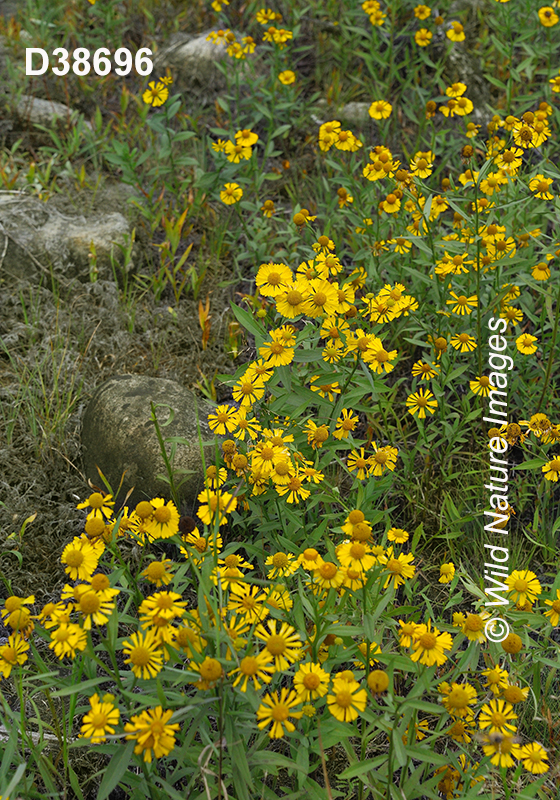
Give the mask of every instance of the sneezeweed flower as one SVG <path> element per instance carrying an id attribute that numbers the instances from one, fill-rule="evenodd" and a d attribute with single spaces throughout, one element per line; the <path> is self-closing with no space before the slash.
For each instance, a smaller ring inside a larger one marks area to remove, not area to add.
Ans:
<path id="1" fill-rule="evenodd" d="M 145 103 L 154 107 L 158 107 L 164 104 L 169 95 L 169 89 L 160 79 L 157 83 L 154 81 L 149 82 L 148 86 L 149 88 L 143 93 L 142 98 Z"/>
<path id="2" fill-rule="evenodd" d="M 399 620 L 400 629 L 398 632 L 400 646 L 405 647 L 409 647 L 412 645 L 417 630 L 420 626 L 416 623 L 412 622 L 404 622 L 403 620 Z"/>
<path id="3" fill-rule="evenodd" d="M 220 405 L 216 407 L 214 414 L 209 414 L 207 418 L 209 427 L 215 433 L 219 435 L 225 435 L 234 431 L 237 427 L 236 418 L 237 410 L 234 406 Z"/>
<path id="4" fill-rule="evenodd" d="M 508 672 L 497 665 L 495 667 L 482 671 L 482 675 L 486 676 L 486 681 L 484 685 L 496 695 L 499 695 L 503 689 L 507 687 L 508 683 Z"/>
<path id="5" fill-rule="evenodd" d="M 548 757 L 547 753 L 543 746 L 537 742 L 533 742 L 522 747 L 518 757 L 522 762 L 525 769 L 534 774 L 543 774 L 549 770 Z"/>
<path id="6" fill-rule="evenodd" d="M 290 289 L 292 284 L 292 270 L 285 264 L 269 262 L 270 263 L 260 265 L 255 281 L 261 295 L 274 298 Z"/>
<path id="7" fill-rule="evenodd" d="M 472 352 L 477 346 L 476 339 L 468 333 L 460 333 L 452 336 L 451 340 L 451 345 L 462 353 L 467 352 Z"/>
<path id="8" fill-rule="evenodd" d="M 137 744 L 133 750 L 136 755 L 144 754 L 143 758 L 144 762 L 151 763 L 152 755 L 159 758 L 170 753 L 175 748 L 175 733 L 180 727 L 178 723 L 169 723 L 173 713 L 171 709 L 164 711 L 160 705 L 155 708 L 144 710 L 138 715 L 133 715 L 130 722 L 125 724 L 124 729 L 129 735 L 125 736 L 127 740 L 136 740 Z"/>
<path id="9" fill-rule="evenodd" d="M 553 184 L 553 179 L 547 178 L 541 174 L 539 174 L 530 180 L 529 185 L 529 189 L 534 193 L 535 197 L 548 200 L 552 200 L 554 196 L 550 190 L 550 186 Z"/>
<path id="10" fill-rule="evenodd" d="M 505 701 L 513 705 L 526 701 L 529 693 L 529 687 L 525 687 L 523 688 L 507 683 L 503 691 L 503 697 Z"/>
<path id="11" fill-rule="evenodd" d="M 475 394 L 479 394 L 484 397 L 488 396 L 490 391 L 494 391 L 496 388 L 490 383 L 490 379 L 486 376 L 481 376 L 469 381 L 470 390 Z"/>
<path id="12" fill-rule="evenodd" d="M 292 553 L 279 552 L 267 557 L 264 565 L 272 567 L 267 572 L 267 577 L 270 579 L 281 578 L 291 575 L 298 569 L 299 562 Z"/>
<path id="13" fill-rule="evenodd" d="M 439 374 L 440 367 L 420 360 L 413 365 L 412 371 L 412 375 L 416 377 L 420 377 L 421 380 L 428 380 L 435 377 Z"/>
<path id="14" fill-rule="evenodd" d="M 223 190 L 220 193 L 220 199 L 227 205 L 232 205 L 238 202 L 241 198 L 243 194 L 243 191 L 239 185 L 235 183 L 226 183 Z"/>
<path id="15" fill-rule="evenodd" d="M 271 218 L 274 213 L 276 209 L 273 200 L 267 199 L 260 208 L 266 218 Z"/>
<path id="16" fill-rule="evenodd" d="M 441 633 L 437 628 L 431 629 L 431 620 L 426 624 L 417 625 L 413 638 L 412 644 L 414 651 L 410 656 L 413 661 L 429 666 L 436 664 L 440 667 L 447 659 L 446 650 L 451 650 L 453 643 L 451 635 L 446 632 Z"/>
<path id="17" fill-rule="evenodd" d="M 264 396 L 265 390 L 265 384 L 261 377 L 253 375 L 249 378 L 244 376 L 234 385 L 232 394 L 234 400 L 240 403 L 242 407 L 250 407 Z"/>
<path id="18" fill-rule="evenodd" d="M 446 31 L 447 38 L 454 42 L 461 42 L 465 40 L 465 36 L 464 31 L 462 24 L 457 21 L 454 21 L 449 24 L 451 25 L 450 29 Z"/>
<path id="19" fill-rule="evenodd" d="M 389 373 L 393 370 L 395 365 L 391 362 L 397 358 L 398 354 L 397 350 L 387 351 L 380 340 L 376 337 L 369 344 L 366 350 L 362 355 L 363 360 L 368 364 L 371 370 L 377 374 Z"/>
<path id="20" fill-rule="evenodd" d="M 485 755 L 490 757 L 490 763 L 496 766 L 503 767 L 510 767 L 514 766 L 514 757 L 518 759 L 522 751 L 518 744 L 514 736 L 507 734 L 485 734 L 482 739 L 482 747 Z"/>
<path id="21" fill-rule="evenodd" d="M 169 584 L 173 578 L 173 572 L 169 569 L 174 563 L 170 560 L 166 559 L 164 560 L 157 560 L 151 561 L 147 568 L 141 573 L 141 576 L 158 587 Z"/>
<path id="22" fill-rule="evenodd" d="M 389 445 L 379 448 L 376 442 L 371 442 L 375 452 L 370 458 L 371 471 L 374 476 L 380 476 L 387 470 L 394 471 L 398 454 L 398 449 Z"/>
<path id="23" fill-rule="evenodd" d="M 371 553 L 371 548 L 365 543 L 354 541 L 350 541 L 337 546 L 336 551 L 337 558 L 343 567 L 359 571 L 367 571 L 376 563 L 376 559 Z"/>
<path id="24" fill-rule="evenodd" d="M 268 629 L 262 624 L 258 625 L 255 631 L 255 636 L 263 641 L 266 649 L 274 659 L 274 666 L 277 671 L 282 671 L 288 669 L 290 665 L 299 659 L 301 648 L 301 638 L 294 628 L 285 622 L 280 622 L 276 620 L 268 620 Z"/>
<path id="25" fill-rule="evenodd" d="M 481 643 L 486 641 L 484 630 L 486 620 L 489 619 L 489 612 L 483 611 L 478 614 L 467 614 L 461 624 L 461 632 L 471 641 L 479 642 Z"/>
<path id="26" fill-rule="evenodd" d="M 110 494 L 106 495 L 100 492 L 94 492 L 83 502 L 78 504 L 75 508 L 79 509 L 92 508 L 87 517 L 88 520 L 94 517 L 105 517 L 106 519 L 110 519 L 114 511 L 114 500 Z"/>
<path id="27" fill-rule="evenodd" d="M 414 37 L 416 44 L 420 47 L 427 47 L 430 43 L 433 37 L 433 33 L 425 28 L 421 28 L 415 33 Z"/>
<path id="28" fill-rule="evenodd" d="M 123 651 L 128 657 L 124 659 L 124 664 L 131 664 L 131 670 L 137 678 L 146 680 L 154 677 L 160 672 L 163 667 L 163 652 L 157 640 L 155 631 L 150 629 L 145 633 L 139 632 L 133 633 L 130 637 L 130 641 L 123 642 Z"/>
<path id="29" fill-rule="evenodd" d="M 512 601 L 523 605 L 527 602 L 532 603 L 536 601 L 537 597 L 543 591 L 540 583 L 533 572 L 526 570 L 519 571 L 515 570 L 506 578 L 505 582 L 509 589 L 508 593 L 511 597 Z"/>
<path id="30" fill-rule="evenodd" d="M 523 643 L 521 637 L 517 634 L 511 633 L 501 642 L 501 646 L 504 652 L 514 655 L 521 651 L 523 647 Z"/>
<path id="31" fill-rule="evenodd" d="M 374 119 L 378 120 L 382 119 L 386 119 L 391 115 L 392 109 L 392 105 L 388 102 L 383 100 L 373 101 L 368 110 L 369 115 Z"/>
<path id="32" fill-rule="evenodd" d="M 240 691 L 246 692 L 249 681 L 252 681 L 254 689 L 258 691 L 263 684 L 269 684 L 275 671 L 272 661 L 272 656 L 264 650 L 257 654 L 245 656 L 241 660 L 238 667 L 229 672 L 229 676 L 236 675 L 233 685 L 238 687 Z"/>
<path id="33" fill-rule="evenodd" d="M 426 416 L 426 411 L 433 415 L 438 405 L 437 399 L 436 399 L 431 391 L 421 387 L 418 392 L 413 393 L 406 398 L 406 405 L 408 410 L 413 416 L 418 413 L 418 419 L 424 419 Z"/>
<path id="34" fill-rule="evenodd" d="M 92 744 L 100 743 L 106 741 L 106 734 L 115 734 L 115 726 L 119 724 L 120 712 L 114 704 L 112 695 L 105 695 L 101 700 L 96 692 L 89 700 L 91 709 L 83 717 L 79 738 L 86 738 L 90 739 Z"/>
<path id="35" fill-rule="evenodd" d="M 537 345 L 534 343 L 538 341 L 536 337 L 529 334 L 523 334 L 516 339 L 516 346 L 518 351 L 526 355 L 535 353 L 537 350 Z"/>
<path id="36" fill-rule="evenodd" d="M 555 457 L 544 465 L 542 468 L 542 472 L 544 473 L 547 480 L 557 482 L 559 478 L 560 472 L 560 457 Z"/>
<path id="37" fill-rule="evenodd" d="M 340 440 L 348 438 L 349 434 L 354 432 L 360 418 L 347 409 L 343 407 L 341 414 L 337 419 L 336 428 L 333 434 L 334 437 Z"/>
<path id="38" fill-rule="evenodd" d="M 363 447 L 358 451 L 353 451 L 348 455 L 347 462 L 347 467 L 350 472 L 356 471 L 358 480 L 364 480 L 369 476 L 371 469 L 370 457 L 366 456 Z"/>
<path id="39" fill-rule="evenodd" d="M 443 704 L 450 715 L 454 717 L 469 717 L 471 714 L 470 706 L 474 705 L 477 700 L 477 693 L 475 688 L 469 683 L 453 683 L 450 685 L 445 682 L 438 686 L 440 693 L 444 694 Z"/>
<path id="40" fill-rule="evenodd" d="M 406 580 L 413 578 L 417 568 L 410 562 L 414 561 L 414 555 L 411 553 L 400 553 L 397 557 L 393 556 L 393 548 L 389 547 L 384 556 L 384 569 L 387 575 L 383 588 L 385 589 L 392 583 L 395 589 L 404 584 Z"/>
<path id="41" fill-rule="evenodd" d="M 540 262 L 533 267 L 531 273 L 533 278 L 540 281 L 544 280 L 548 280 L 550 278 L 551 272 L 549 264 L 543 261 L 544 262 Z"/>
<path id="42" fill-rule="evenodd" d="M 478 300 L 476 295 L 470 296 L 460 295 L 458 296 L 455 292 L 451 291 L 450 294 L 453 299 L 446 301 L 446 305 L 453 305 L 452 312 L 461 315 L 470 314 L 474 308 L 478 306 Z"/>
<path id="43" fill-rule="evenodd" d="M 387 531 L 387 536 L 388 540 L 394 542 L 398 544 L 402 544 L 409 540 L 409 533 L 405 530 L 400 528 L 392 527 Z"/>
<path id="44" fill-rule="evenodd" d="M 556 13 L 552 7 L 548 6 L 544 6 L 539 9 L 538 12 L 539 19 L 542 25 L 546 27 L 551 27 L 557 24 L 560 18 Z"/>
<path id="45" fill-rule="evenodd" d="M 342 677 L 334 677 L 332 689 L 333 693 L 327 696 L 327 702 L 330 713 L 339 721 L 347 722 L 351 722 L 357 718 L 360 712 L 364 711 L 367 703 L 367 693 L 365 689 L 361 688 L 359 682 L 355 680 L 347 680 Z"/>
<path id="46" fill-rule="evenodd" d="M 500 699 L 493 699 L 482 707 L 478 719 L 478 724 L 480 729 L 488 729 L 489 733 L 499 732 L 503 734 L 508 733 L 515 733 L 516 729 L 514 724 L 511 721 L 518 718 L 514 710 L 512 705 Z"/>
<path id="47" fill-rule="evenodd" d="M 553 627 L 557 627 L 560 623 L 560 589 L 556 591 L 556 597 L 553 599 L 547 599 L 543 602 L 550 607 L 548 611 L 544 612 L 544 616 L 549 617 L 550 622 Z"/>
<path id="48" fill-rule="evenodd" d="M 290 70 L 286 70 L 281 72 L 278 76 L 278 80 L 284 85 L 290 85 L 294 83 L 296 79 L 296 76 L 294 72 Z"/>
<path id="49" fill-rule="evenodd" d="M 87 645 L 87 632 L 76 623 L 61 623 L 56 630 L 51 633 L 51 641 L 49 646 L 61 661 L 64 657 L 76 658 L 77 651 L 83 651 Z"/>
<path id="50" fill-rule="evenodd" d="M 294 687 L 300 702 L 305 702 L 321 698 L 327 693 L 330 676 L 320 665 L 312 662 L 301 663 L 293 679 Z"/>
<path id="51" fill-rule="evenodd" d="M 452 581 L 455 574 L 455 565 L 451 562 L 441 564 L 440 569 L 440 576 L 438 582 L 444 584 L 449 583 Z"/>
<path id="52" fill-rule="evenodd" d="M 179 520 L 180 516 L 175 506 L 172 501 L 165 502 L 164 498 L 156 498 L 150 501 L 153 510 L 153 514 L 150 520 L 146 524 L 144 530 L 149 540 L 167 539 L 178 533 L 179 529 Z"/>
<path id="53" fill-rule="evenodd" d="M 28 658 L 27 652 L 29 649 L 29 645 L 20 632 L 10 634 L 6 644 L 0 646 L 0 674 L 5 678 L 9 677 L 13 668 L 26 662 Z"/>
<path id="54" fill-rule="evenodd" d="M 280 697 L 276 691 L 268 694 L 262 698 L 261 703 L 256 713 L 258 722 L 257 725 L 262 730 L 270 724 L 273 724 L 268 734 L 271 739 L 282 738 L 285 734 L 284 728 L 289 732 L 295 731 L 295 725 L 290 721 L 290 717 L 297 719 L 302 718 L 303 712 L 293 710 L 299 705 L 301 701 L 296 692 L 283 687 L 280 691 Z"/>
<path id="55" fill-rule="evenodd" d="M 80 537 L 75 537 L 73 541 L 65 547 L 62 553 L 61 562 L 65 567 L 65 572 L 69 575 L 72 580 L 81 580 L 88 579 L 93 573 L 98 566 L 99 558 L 99 552 L 87 540 Z"/>

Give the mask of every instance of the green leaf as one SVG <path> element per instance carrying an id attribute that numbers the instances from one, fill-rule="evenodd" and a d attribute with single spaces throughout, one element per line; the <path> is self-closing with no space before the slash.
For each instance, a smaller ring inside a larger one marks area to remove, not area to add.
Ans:
<path id="1" fill-rule="evenodd" d="M 120 781 L 127 769 L 131 759 L 135 745 L 135 741 L 131 740 L 124 746 L 120 746 L 117 752 L 111 760 L 105 771 L 104 777 L 99 787 L 96 800 L 105 800 Z"/>
<path id="2" fill-rule="evenodd" d="M 52 693 L 52 697 L 58 697 L 69 696 L 86 692 L 84 691 L 107 681 L 106 676 L 97 678 L 82 682 L 78 684 L 66 687 L 62 689 Z"/>
<path id="3" fill-rule="evenodd" d="M 232 303 L 231 306 L 233 312 L 238 322 L 250 333 L 258 339 L 262 341 L 266 338 L 266 333 L 264 329 L 251 314 L 238 306 Z"/>

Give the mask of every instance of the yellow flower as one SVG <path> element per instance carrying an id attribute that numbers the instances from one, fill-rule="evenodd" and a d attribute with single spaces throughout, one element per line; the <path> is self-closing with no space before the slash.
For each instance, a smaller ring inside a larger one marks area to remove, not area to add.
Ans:
<path id="1" fill-rule="evenodd" d="M 513 602 L 523 604 L 527 602 L 532 603 L 536 601 L 537 597 L 543 591 L 540 583 L 533 572 L 526 570 L 519 571 L 515 570 L 506 578 L 505 582 L 509 589 L 509 593 Z"/>
<path id="2" fill-rule="evenodd" d="M 398 354 L 397 350 L 389 351 L 385 350 L 381 341 L 374 336 L 374 340 L 370 342 L 366 350 L 363 354 L 363 359 L 370 367 L 372 371 L 378 374 L 388 373 L 393 370 L 395 365 L 391 363 L 397 358 Z"/>
<path id="3" fill-rule="evenodd" d="M 378 100 L 373 102 L 370 106 L 368 112 L 370 116 L 374 119 L 378 120 L 383 119 L 387 119 L 391 115 L 392 109 L 392 105 L 386 101 L 382 100 Z"/>
<path id="4" fill-rule="evenodd" d="M 501 767 L 512 767 L 514 763 L 513 757 L 519 758 L 522 750 L 516 743 L 515 737 L 507 734 L 493 734 L 495 735 L 486 734 L 483 738 L 483 750 L 485 755 L 491 757 L 490 761 L 493 765 Z"/>
<path id="5" fill-rule="evenodd" d="M 339 544 L 336 549 L 336 556 L 343 567 L 359 571 L 367 571 L 376 563 L 376 559 L 371 553 L 371 548 L 365 543 L 354 541 Z"/>
<path id="6" fill-rule="evenodd" d="M 296 76 L 294 72 L 290 70 L 285 70 L 278 74 L 278 80 L 284 85 L 290 85 L 294 83 L 296 79 Z"/>
<path id="7" fill-rule="evenodd" d="M 61 563 L 65 565 L 65 572 L 69 575 L 72 580 L 87 580 L 93 573 L 97 567 L 99 559 L 99 553 L 87 540 L 76 536 L 73 541 L 64 548 L 61 558 Z"/>
<path id="8" fill-rule="evenodd" d="M 475 704 L 477 700 L 477 693 L 475 688 L 468 683 L 462 683 L 460 684 L 455 682 L 450 685 L 445 682 L 438 687 L 440 692 L 444 695 L 443 704 L 450 715 L 454 717 L 469 717 L 471 713 L 471 709 L 469 707 Z"/>
<path id="9" fill-rule="evenodd" d="M 299 562 L 292 553 L 279 552 L 267 557 L 264 565 L 273 567 L 267 573 L 267 577 L 270 579 L 285 577 L 293 574 L 297 569 L 299 565 Z"/>
<path id="10" fill-rule="evenodd" d="M 465 36 L 462 24 L 457 21 L 450 22 L 451 27 L 446 33 L 447 38 L 454 42 L 460 42 L 465 40 Z"/>
<path id="11" fill-rule="evenodd" d="M 554 179 L 548 178 L 541 174 L 539 174 L 530 180 L 529 185 L 529 189 L 534 193 L 535 197 L 548 200 L 552 200 L 554 195 L 549 191 Z"/>
<path id="12" fill-rule="evenodd" d="M 404 584 L 406 580 L 410 579 L 415 575 L 416 568 L 411 562 L 415 559 L 412 553 L 406 554 L 401 552 L 396 558 L 393 554 L 393 548 L 389 547 L 386 552 L 384 558 L 384 570 L 388 573 L 383 588 L 387 588 L 392 582 L 395 589 Z"/>
<path id="13" fill-rule="evenodd" d="M 87 518 L 88 520 L 94 517 L 104 517 L 108 519 L 112 516 L 114 507 L 114 500 L 110 494 L 105 495 L 100 492 L 95 492 L 90 495 L 86 501 L 80 503 L 75 507 L 78 509 L 83 509 L 89 507 L 92 509 L 88 514 Z"/>
<path id="14" fill-rule="evenodd" d="M 175 506 L 172 501 L 165 502 L 164 498 L 156 498 L 150 501 L 153 510 L 153 516 L 146 522 L 145 529 L 145 533 L 150 541 L 162 539 L 167 539 L 178 533 L 179 529 L 179 514 Z"/>
<path id="15" fill-rule="evenodd" d="M 555 12 L 553 8 L 549 6 L 544 6 L 539 9 L 538 12 L 539 19 L 542 25 L 546 27 L 551 27 L 557 24 L 559 20 L 559 16 Z"/>
<path id="16" fill-rule="evenodd" d="M 453 305 L 452 312 L 461 315 L 470 314 L 474 308 L 478 305 L 478 300 L 476 295 L 470 296 L 468 297 L 464 295 L 457 296 L 455 292 L 451 291 L 450 294 L 453 299 L 446 301 L 446 305 Z"/>
<path id="17" fill-rule="evenodd" d="M 511 721 L 517 719 L 517 715 L 514 711 L 512 705 L 500 699 L 493 699 L 482 707 L 478 718 L 478 722 L 480 729 L 489 729 L 489 733 L 499 732 L 500 733 L 515 733 L 515 726 Z"/>
<path id="18" fill-rule="evenodd" d="M 145 103 L 154 107 L 162 106 L 168 98 L 169 94 L 169 91 L 165 84 L 160 81 L 156 82 L 152 81 L 148 83 L 149 88 L 143 93 L 142 98 Z"/>
<path id="19" fill-rule="evenodd" d="M 476 339 L 470 335 L 466 333 L 462 333 L 453 335 L 451 339 L 451 345 L 462 353 L 467 352 L 472 352 L 477 347 Z"/>
<path id="20" fill-rule="evenodd" d="M 490 689 L 495 695 L 499 694 L 501 690 L 508 686 L 508 672 L 498 666 L 482 671 L 482 675 L 486 676 L 486 682 L 484 685 Z"/>
<path id="21" fill-rule="evenodd" d="M 26 662 L 28 658 L 27 653 L 29 649 L 29 645 L 20 632 L 9 634 L 7 644 L 0 645 L 0 673 L 5 678 L 9 677 L 14 666 L 20 665 Z"/>
<path id="22" fill-rule="evenodd" d="M 159 587 L 170 583 L 173 578 L 173 573 L 169 569 L 173 563 L 171 560 L 166 559 L 157 561 L 158 560 L 151 561 L 147 568 L 141 573 L 142 577 Z"/>
<path id="23" fill-rule="evenodd" d="M 124 659 L 124 664 L 131 664 L 132 671 L 137 678 L 146 679 L 153 678 L 160 672 L 163 667 L 163 653 L 157 641 L 155 630 L 149 630 L 144 635 L 140 632 L 133 633 L 130 637 L 130 641 L 123 642 L 123 651 L 128 657 Z"/>
<path id="24" fill-rule="evenodd" d="M 301 711 L 294 711 L 293 709 L 300 704 L 300 700 L 294 690 L 289 690 L 283 686 L 280 691 L 280 697 L 276 691 L 262 698 L 261 703 L 256 713 L 258 722 L 257 724 L 260 730 L 272 723 L 272 727 L 268 734 L 271 739 L 283 737 L 285 733 L 284 728 L 289 732 L 293 732 L 295 728 L 294 724 L 290 721 L 289 716 L 299 720 L 304 713 Z"/>
<path id="25" fill-rule="evenodd" d="M 518 757 L 523 763 L 525 769 L 534 774 L 543 774 L 549 770 L 548 757 L 545 749 L 538 742 L 533 742 L 522 747 Z"/>
<path id="26" fill-rule="evenodd" d="M 557 627 L 560 622 L 560 589 L 556 591 L 556 599 L 548 599 L 544 601 L 546 605 L 550 606 L 550 609 L 548 611 L 544 612 L 544 616 L 548 617 L 553 627 Z"/>
<path id="27" fill-rule="evenodd" d="M 241 692 L 247 692 L 248 681 L 252 680 L 254 689 L 258 691 L 261 687 L 263 683 L 269 684 L 275 671 L 272 656 L 265 649 L 259 653 L 253 656 L 246 656 L 241 659 L 238 667 L 229 672 L 229 676 L 236 675 L 233 686 L 238 686 Z"/>
<path id="28" fill-rule="evenodd" d="M 490 379 L 486 376 L 481 376 L 469 381 L 470 388 L 475 394 L 479 394 L 484 397 L 489 396 L 489 392 L 497 389 L 490 383 Z"/>
<path id="29" fill-rule="evenodd" d="M 304 702 L 323 697 L 328 692 L 329 674 L 318 664 L 309 662 L 300 664 L 298 670 L 294 676 L 293 681 L 296 693 L 300 702 Z"/>
<path id="30" fill-rule="evenodd" d="M 151 763 L 152 759 L 152 754 L 157 758 L 167 755 L 175 748 L 175 733 L 180 727 L 178 723 L 170 724 L 169 721 L 173 713 L 172 710 L 163 711 L 163 707 L 159 706 L 153 709 L 148 709 L 131 717 L 131 722 L 125 724 L 124 730 L 129 733 L 126 740 L 137 740 L 134 753 L 138 755 L 144 753 L 144 762 Z"/>
<path id="31" fill-rule="evenodd" d="M 409 413 L 415 415 L 417 411 L 419 419 L 424 419 L 426 416 L 426 411 L 433 415 L 438 405 L 437 399 L 436 399 L 431 391 L 421 387 L 418 392 L 412 394 L 407 397 L 406 403 Z"/>
<path id="32" fill-rule="evenodd" d="M 357 718 L 359 713 L 365 710 L 367 699 L 367 693 L 356 680 L 347 680 L 341 677 L 335 677 L 333 681 L 333 694 L 327 695 L 327 702 L 330 713 L 339 721 L 347 722 L 351 722 Z"/>
<path id="33" fill-rule="evenodd" d="M 357 476 L 358 480 L 365 480 L 369 475 L 371 471 L 371 462 L 369 457 L 365 456 L 364 449 L 363 447 L 358 451 L 353 451 L 348 455 L 347 462 L 347 467 L 349 471 L 357 471 Z"/>
<path id="34" fill-rule="evenodd" d="M 414 10 L 414 14 L 417 19 L 424 20 L 430 17 L 431 13 L 431 9 L 426 5 L 422 4 L 415 7 Z"/>
<path id="35" fill-rule="evenodd" d="M 519 352 L 526 354 L 531 354 L 535 353 L 537 349 L 537 345 L 533 343 L 538 342 L 537 337 L 528 334 L 523 334 L 516 339 L 516 346 Z"/>
<path id="36" fill-rule="evenodd" d="M 434 663 L 440 666 L 448 659 L 444 651 L 452 649 L 453 641 L 451 635 L 446 632 L 441 633 L 437 628 L 431 629 L 431 620 L 426 624 L 417 625 L 413 638 L 412 644 L 414 651 L 410 656 L 413 661 L 418 661 L 427 666 L 432 666 Z"/>
<path id="37" fill-rule="evenodd" d="M 371 442 L 375 452 L 370 458 L 371 470 L 374 476 L 380 476 L 387 470 L 394 471 L 398 454 L 398 449 L 388 445 L 380 448 L 375 442 Z"/>
<path id="38" fill-rule="evenodd" d="M 228 160 L 232 163 L 240 163 L 242 159 L 245 160 L 249 160 L 252 155 L 252 147 L 240 140 L 236 140 L 235 143 L 228 140 L 224 146 L 224 152 Z"/>
<path id="39" fill-rule="evenodd" d="M 450 583 L 453 579 L 455 572 L 455 565 L 451 562 L 441 564 L 440 569 L 440 573 L 439 582 L 443 584 Z"/>
<path id="40" fill-rule="evenodd" d="M 268 629 L 262 624 L 258 625 L 254 635 L 265 643 L 265 648 L 274 660 L 274 666 L 277 671 L 283 671 L 289 668 L 290 664 L 298 660 L 301 650 L 301 638 L 294 628 L 285 622 L 280 622 L 276 620 L 268 620 Z"/>
<path id="41" fill-rule="evenodd" d="M 414 35 L 414 40 L 419 47 L 427 47 L 432 40 L 434 34 L 426 28 L 420 28 Z"/>
<path id="42" fill-rule="evenodd" d="M 90 739 L 92 744 L 100 743 L 106 741 L 106 734 L 115 734 L 115 726 L 118 725 L 120 714 L 119 709 L 115 707 L 112 701 L 111 695 L 107 695 L 100 699 L 97 693 L 89 698 L 91 710 L 83 716 L 79 738 L 86 738 Z"/>
<path id="43" fill-rule="evenodd" d="M 226 183 L 223 190 L 220 193 L 220 198 L 226 205 L 230 205 L 234 204 L 240 200 L 243 194 L 243 191 L 238 184 L 234 183 Z"/>
<path id="44" fill-rule="evenodd" d="M 53 649 L 59 660 L 66 656 L 72 659 L 76 658 L 77 651 L 83 651 L 87 645 L 87 632 L 78 625 L 73 623 L 62 623 L 51 635 L 51 641 L 48 648 Z"/>

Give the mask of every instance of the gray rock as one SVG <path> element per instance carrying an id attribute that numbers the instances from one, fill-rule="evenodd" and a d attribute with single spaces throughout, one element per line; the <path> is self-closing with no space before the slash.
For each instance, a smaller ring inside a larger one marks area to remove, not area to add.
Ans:
<path id="1" fill-rule="evenodd" d="M 208 427 L 206 417 L 214 409 L 209 402 L 199 400 L 187 389 L 173 381 L 141 375 L 117 375 L 97 387 L 84 413 L 81 434 L 82 456 L 85 475 L 98 487 L 102 483 L 96 466 L 100 468 L 112 487 L 116 490 L 125 471 L 123 486 L 118 496 L 119 503 L 123 500 L 128 490 L 135 487 L 126 504 L 132 509 L 139 501 L 159 497 L 171 498 L 168 484 L 157 478 L 159 474 L 167 475 L 154 424 L 151 420 L 151 401 L 168 405 L 174 411 L 172 421 L 163 427 L 170 415 L 168 407 L 155 408 L 162 437 L 181 437 L 184 442 L 178 443 L 173 464 L 175 469 L 189 471 L 185 482 L 179 489 L 180 500 L 190 505 L 195 503 L 197 494 L 203 489 L 203 469 L 197 427 L 197 405 L 202 441 L 206 443 L 214 438 Z M 206 463 L 213 463 L 214 445 L 205 448 Z M 176 478 L 180 481 L 185 473 L 179 473 Z M 170 444 L 165 448 L 170 454 Z"/>
<path id="2" fill-rule="evenodd" d="M 318 124 L 322 124 L 329 120 L 335 119 L 356 125 L 364 125 L 374 122 L 368 113 L 371 103 L 365 102 L 351 102 L 339 107 L 329 106 L 325 99 L 319 99 L 317 103 L 320 116 L 313 115 L 314 121 Z"/>
<path id="3" fill-rule="evenodd" d="M 184 33 L 177 33 L 171 36 L 168 42 L 159 52 L 155 58 L 153 76 L 163 75 L 168 67 L 173 77 L 173 82 L 172 90 L 193 93 L 205 102 L 212 102 L 214 96 L 226 87 L 226 82 L 224 76 L 217 67 L 217 63 L 221 62 L 227 65 L 230 58 L 227 54 L 225 45 L 207 41 L 207 37 L 212 31 L 211 29 L 195 37 Z M 255 54 L 249 54 L 246 58 L 255 60 Z M 240 41 L 241 34 L 236 34 L 236 39 Z"/>
<path id="4" fill-rule="evenodd" d="M 127 220 L 119 211 L 90 217 L 63 214 L 50 204 L 13 193 L 0 194 L 0 277 L 34 280 L 42 273 L 49 274 L 51 267 L 65 278 L 77 278 L 84 282 L 89 281 L 90 267 L 90 245 L 93 240 L 97 257 L 98 278 L 113 279 L 110 257 L 112 250 L 115 260 L 121 260 L 121 253 L 116 243 L 124 244 L 131 231 Z"/>
<path id="5" fill-rule="evenodd" d="M 72 109 L 66 105 L 61 103 L 37 98 L 29 95 L 22 95 L 14 108 L 16 116 L 22 121 L 28 124 L 39 124 L 49 128 L 58 120 L 68 124 L 69 126 L 75 124 L 81 113 Z M 87 121 L 82 124 L 92 131 L 92 125 Z"/>

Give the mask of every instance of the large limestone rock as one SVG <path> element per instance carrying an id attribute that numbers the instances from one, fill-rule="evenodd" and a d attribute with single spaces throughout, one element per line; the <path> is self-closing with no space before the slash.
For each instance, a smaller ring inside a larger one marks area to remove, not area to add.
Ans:
<path id="1" fill-rule="evenodd" d="M 46 127 L 50 127 L 58 121 L 71 125 L 75 124 L 80 113 L 61 103 L 42 99 L 27 95 L 22 95 L 14 109 L 16 115 L 19 120 L 28 124 L 38 124 Z M 86 121 L 83 126 L 92 129 L 92 124 Z"/>
<path id="2" fill-rule="evenodd" d="M 188 390 L 174 381 L 140 375 L 118 375 L 98 386 L 84 413 L 81 435 L 83 465 L 86 476 L 96 485 L 101 486 L 97 465 L 116 491 L 123 472 L 127 471 L 117 501 L 122 501 L 127 491 L 134 486 L 134 491 L 126 504 L 133 508 L 139 501 L 160 496 L 170 499 L 169 485 L 157 478 L 159 474 L 167 475 L 154 424 L 151 420 L 151 402 L 167 404 L 174 412 L 170 424 L 163 426 L 170 416 L 168 407 L 155 408 L 163 438 L 181 437 L 184 442 L 177 445 L 173 468 L 190 472 L 179 492 L 182 502 L 188 507 L 194 505 L 197 495 L 203 488 L 203 469 L 197 427 L 197 410 L 202 440 L 205 444 L 215 439 L 208 427 L 206 417 L 213 408 L 208 402 L 199 400 Z M 205 450 L 205 457 L 210 464 L 213 459 L 214 445 L 209 445 Z M 170 454 L 170 445 L 166 445 L 166 452 Z"/>
<path id="3" fill-rule="evenodd" d="M 51 268 L 64 279 L 75 278 L 87 282 L 90 278 L 90 247 L 92 241 L 96 250 L 98 278 L 113 279 L 110 256 L 112 251 L 115 261 L 123 260 L 117 244 L 125 244 L 131 232 L 127 219 L 119 212 L 97 214 L 90 217 L 63 214 L 52 205 L 14 193 L 0 194 L 0 278 L 36 280 L 40 275 L 49 275 Z"/>
<path id="4" fill-rule="evenodd" d="M 168 67 L 174 79 L 172 90 L 193 93 L 203 103 L 213 102 L 215 96 L 227 86 L 223 73 L 217 67 L 218 62 L 227 65 L 231 59 L 227 54 L 225 45 L 206 40 L 211 30 L 196 36 L 183 33 L 175 33 L 155 57 L 153 76 L 164 75 Z M 255 54 L 250 54 L 246 57 L 255 61 Z M 241 34 L 236 34 L 236 39 L 240 41 Z"/>

